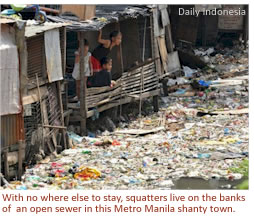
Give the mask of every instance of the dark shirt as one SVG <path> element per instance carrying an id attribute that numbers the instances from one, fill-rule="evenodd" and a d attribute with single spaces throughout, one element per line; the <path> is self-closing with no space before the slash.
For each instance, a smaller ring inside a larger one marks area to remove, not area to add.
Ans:
<path id="1" fill-rule="evenodd" d="M 93 58 L 94 56 L 98 61 L 102 61 L 100 60 L 104 57 L 107 57 L 108 56 L 110 52 L 110 48 L 105 48 L 103 44 L 101 44 L 97 47 L 96 47 L 92 53 Z"/>
<path id="2" fill-rule="evenodd" d="M 89 84 L 88 87 L 96 87 L 109 86 L 111 85 L 111 81 L 112 77 L 111 76 L 111 72 L 105 71 L 107 70 L 103 70 L 99 72 L 96 72 L 88 81 Z"/>

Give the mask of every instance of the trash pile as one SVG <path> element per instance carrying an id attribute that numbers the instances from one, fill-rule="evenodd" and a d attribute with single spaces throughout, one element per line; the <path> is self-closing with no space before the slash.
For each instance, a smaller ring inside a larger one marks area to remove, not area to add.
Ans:
<path id="1" fill-rule="evenodd" d="M 248 115 L 248 90 L 245 76 L 240 76 L 229 79 L 203 80 L 197 83 L 208 86 L 203 90 L 195 90 L 195 94 L 191 96 L 184 96 L 180 94 L 160 98 L 161 108 L 158 113 L 138 118 L 111 133 L 106 131 L 100 137 L 81 137 L 71 132 L 67 133 L 73 142 L 73 148 L 65 150 L 53 159 L 46 158 L 31 169 L 27 169 L 20 182 L 16 181 L 4 186 L 8 189 L 18 189 L 22 190 L 31 189 L 171 189 L 177 180 L 183 178 L 201 178 L 207 180 L 211 179 L 232 181 L 241 179 L 244 175 L 240 172 L 233 172 L 232 167 L 239 167 L 243 160 L 247 159 L 249 154 L 248 145 L 249 140 Z M 218 64 L 220 58 L 217 53 L 214 57 Z M 231 64 L 226 57 L 223 61 Z M 243 57 L 235 61 L 243 61 Z"/>
<path id="2" fill-rule="evenodd" d="M 248 49 L 245 49 L 243 45 L 238 45 L 233 48 L 233 49 L 228 48 L 220 49 L 209 48 L 206 50 L 202 49 L 204 48 L 195 49 L 194 52 L 196 56 L 200 56 L 200 57 L 203 61 L 207 63 L 209 68 L 214 69 L 221 74 L 223 73 L 232 75 L 233 74 L 237 72 L 248 72 Z"/>
<path id="3" fill-rule="evenodd" d="M 174 185 L 174 181 L 182 177 L 191 177 L 207 179 L 220 179 L 235 180 L 243 178 L 241 173 L 233 173 L 229 168 L 238 166 L 244 158 L 248 157 L 248 114 L 234 115 L 205 115 L 199 118 L 193 109 L 186 108 L 183 106 L 187 101 L 178 99 L 175 106 L 170 106 L 166 109 L 163 109 L 158 113 L 148 117 L 138 119 L 132 122 L 127 129 L 118 129 L 113 133 L 109 133 L 97 138 L 84 137 L 80 143 L 77 142 L 73 149 L 65 150 L 52 161 L 43 161 L 31 169 L 27 169 L 22 182 L 14 182 L 11 186 L 17 189 L 137 189 L 169 189 Z"/>

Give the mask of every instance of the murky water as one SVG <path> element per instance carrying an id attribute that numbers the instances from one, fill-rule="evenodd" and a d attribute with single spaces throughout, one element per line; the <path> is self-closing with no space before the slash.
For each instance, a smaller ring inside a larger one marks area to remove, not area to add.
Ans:
<path id="1" fill-rule="evenodd" d="M 198 178 L 181 178 L 178 180 L 174 181 L 175 186 L 171 188 L 174 189 L 215 189 L 213 190 L 220 189 L 236 189 L 235 186 L 241 183 L 245 180 L 243 177 L 243 179 L 231 181 L 232 180 L 222 180 L 214 179 L 206 180 Z"/>

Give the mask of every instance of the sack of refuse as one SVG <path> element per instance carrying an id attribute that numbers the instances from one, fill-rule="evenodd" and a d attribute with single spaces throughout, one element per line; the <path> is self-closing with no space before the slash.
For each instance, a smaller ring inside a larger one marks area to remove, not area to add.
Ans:
<path id="1" fill-rule="evenodd" d="M 177 81 L 174 79 L 168 79 L 167 86 L 173 86 L 177 84 Z"/>
<path id="2" fill-rule="evenodd" d="M 193 77 L 193 74 L 197 73 L 197 70 L 193 69 L 191 69 L 191 68 L 187 66 L 183 66 L 183 70 L 185 74 L 185 77 Z"/>
<path id="3" fill-rule="evenodd" d="M 209 56 L 215 51 L 213 47 L 212 47 L 208 48 L 208 49 L 204 51 L 196 49 L 197 50 L 194 50 L 195 55 L 198 56 L 207 56 L 205 55 Z"/>

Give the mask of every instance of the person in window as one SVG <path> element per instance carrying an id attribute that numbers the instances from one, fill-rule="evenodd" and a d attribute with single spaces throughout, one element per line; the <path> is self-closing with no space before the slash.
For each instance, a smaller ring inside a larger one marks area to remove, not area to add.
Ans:
<path id="1" fill-rule="evenodd" d="M 89 44 L 87 40 L 85 38 L 84 41 L 84 78 L 85 76 L 84 80 L 85 84 L 87 82 L 87 78 L 93 75 L 92 65 L 91 58 L 91 54 L 89 51 Z M 74 69 L 72 75 L 73 77 L 76 81 L 76 93 L 78 97 L 79 100 L 80 96 L 80 68 L 79 70 L 80 62 L 80 50 L 75 52 L 75 62 Z"/>
<path id="2" fill-rule="evenodd" d="M 122 35 L 120 31 L 114 31 L 110 33 L 110 40 L 106 39 L 102 39 L 102 30 L 100 30 L 99 33 L 98 42 L 100 45 L 96 47 L 92 53 L 92 57 L 91 58 L 92 62 L 93 70 L 95 73 L 101 71 L 102 69 L 100 62 L 102 59 L 103 58 L 108 56 L 111 51 L 113 47 L 118 46 L 121 44 L 122 39 Z"/>
<path id="3" fill-rule="evenodd" d="M 109 57 L 106 57 L 102 58 L 100 63 L 102 67 L 102 69 L 101 71 L 96 73 L 91 77 L 89 77 L 87 86 L 90 87 L 99 87 L 108 86 L 112 87 L 115 85 L 115 81 L 112 80 L 111 72 L 112 66 L 112 59 L 108 58 Z"/>

